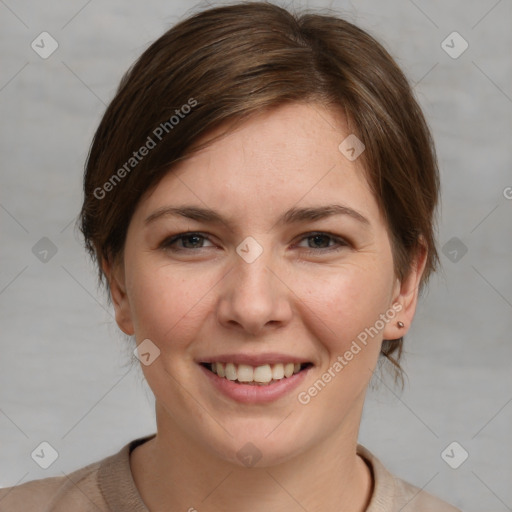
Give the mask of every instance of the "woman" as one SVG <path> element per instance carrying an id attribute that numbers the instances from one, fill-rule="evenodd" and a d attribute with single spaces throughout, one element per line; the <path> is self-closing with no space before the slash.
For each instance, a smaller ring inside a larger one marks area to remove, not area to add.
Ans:
<path id="1" fill-rule="evenodd" d="M 98 264 L 99 278 L 106 283 L 120 329 L 137 341 L 136 353 L 156 400 L 157 433 L 128 443 L 117 453 L 65 476 L 32 481 L 0 492 L 2 510 L 23 511 L 295 510 L 320 511 L 457 511 L 452 506 L 389 473 L 377 458 L 356 442 L 367 387 L 380 357 L 392 362 L 399 378 L 402 341 L 414 318 L 418 295 L 437 263 L 433 224 L 440 187 L 435 154 L 427 124 L 404 76 L 383 47 L 362 30 L 339 18 L 316 15 L 294 16 L 282 8 L 261 2 L 208 9 L 176 25 L 147 49 L 123 79 L 96 132 L 86 167 L 81 225 L 87 248 Z"/>

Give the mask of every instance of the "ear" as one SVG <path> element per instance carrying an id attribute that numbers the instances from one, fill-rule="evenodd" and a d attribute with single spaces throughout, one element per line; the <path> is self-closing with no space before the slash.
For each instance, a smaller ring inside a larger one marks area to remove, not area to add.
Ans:
<path id="1" fill-rule="evenodd" d="M 420 280 L 425 268 L 427 257 L 427 249 L 426 245 L 421 241 L 415 256 L 411 262 L 409 273 L 401 282 L 398 278 L 393 293 L 392 309 L 397 313 L 392 321 L 388 322 L 383 331 L 383 339 L 391 340 L 400 338 L 406 334 L 409 330 L 415 313 L 418 299 Z M 402 322 L 405 327 L 398 327 L 398 322 Z"/>
<path id="2" fill-rule="evenodd" d="M 124 264 L 118 262 L 114 263 L 106 259 L 102 259 L 102 268 L 106 276 L 109 283 L 111 296 L 115 311 L 116 322 L 121 330 L 128 335 L 134 335 L 134 330 L 130 305 L 126 291 L 124 269 Z"/>

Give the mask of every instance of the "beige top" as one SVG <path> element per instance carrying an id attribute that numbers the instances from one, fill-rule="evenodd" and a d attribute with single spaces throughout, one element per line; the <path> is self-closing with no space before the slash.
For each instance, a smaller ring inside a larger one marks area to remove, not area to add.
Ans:
<path id="1" fill-rule="evenodd" d="M 0 489 L 0 512 L 149 512 L 136 488 L 130 469 L 130 454 L 132 449 L 157 435 L 153 434 L 131 441 L 115 454 L 81 468 L 65 476 L 60 476 L 30 481 L 14 487 Z M 358 445 L 357 451 L 365 460 L 372 470 L 374 481 L 374 489 L 367 512 L 461 512 L 460 510 L 406 482 L 397 478 L 387 471 L 378 459 L 362 446 Z"/>

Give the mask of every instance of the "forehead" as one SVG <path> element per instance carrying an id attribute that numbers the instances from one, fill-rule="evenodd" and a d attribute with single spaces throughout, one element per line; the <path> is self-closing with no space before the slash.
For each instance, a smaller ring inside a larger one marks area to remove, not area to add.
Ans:
<path id="1" fill-rule="evenodd" d="M 236 120 L 228 122 L 199 139 L 193 146 L 209 141 L 219 134 L 225 134 L 206 148 L 193 155 L 189 159 L 199 160 L 205 157 L 219 161 L 242 162 L 246 165 L 274 164 L 276 172 L 280 169 L 286 170 L 291 164 L 296 168 L 298 163 L 314 159 L 318 163 L 339 158 L 338 146 L 348 133 L 347 121 L 338 109 L 328 108 L 318 103 L 301 103 L 295 102 L 278 106 L 251 117 L 243 122 Z M 176 167 L 177 171 L 185 163 L 181 163 Z M 328 158 L 317 158 L 323 156 Z"/>
<path id="2" fill-rule="evenodd" d="M 338 147 L 349 135 L 346 122 L 341 113 L 317 104 L 292 103 L 284 105 L 251 118 L 208 146 L 180 162 L 164 177 L 145 200 L 143 208 L 145 212 L 169 203 L 184 202 L 222 210 L 237 216 L 242 211 L 251 211 L 260 215 L 266 211 L 278 212 L 293 205 L 305 206 L 341 202 L 352 203 L 355 209 L 364 209 L 368 216 L 379 216 L 378 207 L 367 183 L 364 170 L 358 160 L 350 161 Z M 197 143 L 199 144 L 225 131 L 225 127 L 221 127 Z"/>

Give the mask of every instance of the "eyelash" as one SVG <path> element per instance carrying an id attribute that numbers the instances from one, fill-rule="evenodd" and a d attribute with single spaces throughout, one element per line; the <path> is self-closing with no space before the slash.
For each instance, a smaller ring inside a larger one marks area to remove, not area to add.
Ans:
<path id="1" fill-rule="evenodd" d="M 337 243 L 338 247 L 332 246 L 332 247 L 313 249 L 307 249 L 306 253 L 318 255 L 318 253 L 336 252 L 341 250 L 344 247 L 349 247 L 350 245 L 346 240 L 327 232 L 310 232 L 312 233 L 307 233 L 299 240 L 301 241 L 305 239 L 312 238 L 320 236 L 329 238 Z M 200 249 L 206 249 L 202 247 L 195 249 L 184 248 L 176 249 L 172 247 L 176 242 L 194 236 L 209 240 L 205 234 L 198 232 L 185 232 L 165 239 L 158 247 L 168 250 L 171 250 L 176 252 L 200 250 Z"/>

